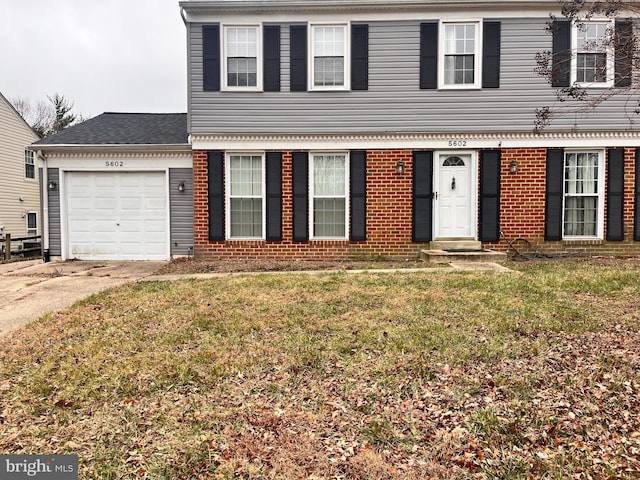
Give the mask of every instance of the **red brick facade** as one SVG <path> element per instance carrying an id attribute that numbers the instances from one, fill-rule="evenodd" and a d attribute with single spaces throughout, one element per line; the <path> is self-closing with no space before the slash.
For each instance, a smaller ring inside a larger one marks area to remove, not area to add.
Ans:
<path id="1" fill-rule="evenodd" d="M 237 258 L 258 259 L 263 258 L 318 259 L 379 256 L 383 257 L 412 258 L 418 256 L 421 249 L 427 248 L 428 244 L 412 243 L 412 150 L 368 150 L 367 158 L 367 241 L 321 241 L 293 242 L 292 237 L 292 152 L 284 152 L 282 159 L 283 195 L 282 226 L 282 242 L 232 240 L 222 241 L 208 241 L 207 151 L 193 152 L 195 224 L 194 228 L 195 256 L 204 259 Z M 522 236 L 547 253 L 579 251 L 591 254 L 612 255 L 640 255 L 640 242 L 633 242 L 633 232 L 635 164 L 635 149 L 625 149 L 624 229 L 625 240 L 617 242 L 601 240 L 544 242 L 546 165 L 546 149 L 541 148 L 502 149 L 500 224 L 507 240 Z M 485 247 L 504 251 L 508 247 L 504 239 L 499 242 L 485 243 Z M 405 171 L 402 175 L 395 172 L 398 161 L 404 162 Z M 513 159 L 518 163 L 518 173 L 510 173 L 509 168 Z"/>

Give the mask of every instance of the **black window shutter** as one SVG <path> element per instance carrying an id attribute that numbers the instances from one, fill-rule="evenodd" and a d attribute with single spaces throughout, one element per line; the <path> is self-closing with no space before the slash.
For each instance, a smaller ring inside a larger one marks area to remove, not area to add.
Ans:
<path id="1" fill-rule="evenodd" d="M 554 20 L 552 27 L 553 38 L 552 45 L 552 87 L 568 87 L 570 83 L 571 44 L 571 25 L 569 21 L 561 20 Z"/>
<path id="2" fill-rule="evenodd" d="M 309 230 L 308 226 L 309 216 L 308 180 L 309 169 L 308 152 L 295 152 L 292 154 L 293 198 L 293 241 L 300 241 L 298 242 L 308 241 L 309 237 Z"/>
<path id="3" fill-rule="evenodd" d="M 624 149 L 609 149 L 607 152 L 608 171 L 607 176 L 607 230 L 606 239 L 612 241 L 619 241 L 624 240 L 624 221 L 623 217 L 624 211 Z"/>
<path id="4" fill-rule="evenodd" d="M 501 150 L 485 150 L 480 152 L 480 240 L 494 242 L 500 240 L 500 194 Z"/>
<path id="5" fill-rule="evenodd" d="M 501 26 L 501 22 L 484 22 L 483 31 L 483 50 L 482 73 L 482 88 L 499 88 L 500 84 L 500 54 Z"/>
<path id="6" fill-rule="evenodd" d="M 306 25 L 290 25 L 290 91 L 307 91 L 307 29 Z"/>
<path id="7" fill-rule="evenodd" d="M 351 26 L 351 90 L 368 90 L 368 74 L 369 64 L 368 57 L 369 29 L 367 24 L 355 24 Z"/>
<path id="8" fill-rule="evenodd" d="M 433 171 L 433 152 L 429 151 L 414 151 L 413 156 L 412 217 L 412 242 L 428 242 L 432 240 Z"/>
<path id="9" fill-rule="evenodd" d="M 282 241 L 282 152 L 266 152 L 266 241 Z"/>
<path id="10" fill-rule="evenodd" d="M 615 44 L 615 87 L 627 87 L 631 86 L 632 74 L 632 62 L 634 54 L 633 29 L 631 20 L 621 20 L 615 22 L 615 33 L 616 37 Z"/>
<path id="11" fill-rule="evenodd" d="M 203 90 L 208 91 L 220 91 L 220 29 L 219 25 L 204 25 L 202 28 L 203 54 Z"/>
<path id="12" fill-rule="evenodd" d="M 361 241 L 366 240 L 366 151 L 350 151 L 350 208 L 351 212 L 350 229 L 350 240 L 355 241 Z"/>
<path id="13" fill-rule="evenodd" d="M 422 23 L 420 27 L 420 89 L 436 89 L 438 85 L 437 67 L 438 37 L 438 23 Z"/>
<path id="14" fill-rule="evenodd" d="M 208 200 L 209 240 L 214 241 L 220 241 L 225 240 L 225 208 L 224 185 L 224 164 L 223 153 L 219 151 L 210 151 L 207 158 L 208 176 Z"/>
<path id="15" fill-rule="evenodd" d="M 637 148 L 635 154 L 635 177 L 634 212 L 634 241 L 640 241 L 640 148 Z"/>
<path id="16" fill-rule="evenodd" d="M 563 194 L 564 172 L 564 149 L 548 149 L 546 161 L 546 194 L 545 217 L 545 239 L 551 241 L 562 240 L 563 226 L 562 222 L 563 216 Z"/>
<path id="17" fill-rule="evenodd" d="M 280 26 L 276 25 L 265 25 L 263 28 L 264 44 L 264 60 L 263 85 L 264 91 L 280 91 L 281 64 L 280 57 L 281 46 L 280 37 Z"/>

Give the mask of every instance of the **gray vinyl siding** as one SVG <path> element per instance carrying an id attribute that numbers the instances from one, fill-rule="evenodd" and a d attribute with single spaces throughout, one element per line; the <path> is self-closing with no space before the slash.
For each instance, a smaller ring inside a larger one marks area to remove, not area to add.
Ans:
<path id="1" fill-rule="evenodd" d="M 48 197 L 49 221 L 49 251 L 51 256 L 62 256 L 61 245 L 61 224 L 60 207 L 59 168 L 47 168 L 48 182 L 55 181 L 58 186 L 55 190 L 46 189 Z"/>
<path id="2" fill-rule="evenodd" d="M 170 229 L 171 255 L 188 255 L 193 254 L 194 238 L 194 214 L 193 191 L 193 170 L 190 168 L 172 168 L 169 170 L 170 212 Z M 184 182 L 185 188 L 183 192 L 179 191 L 178 187 L 181 182 Z"/>
<path id="3" fill-rule="evenodd" d="M 202 92 L 202 24 L 192 24 L 189 30 L 189 100 L 191 133 L 363 133 L 402 132 L 441 133 L 466 132 L 531 132 L 534 125 L 536 108 L 554 104 L 554 92 L 545 79 L 534 74 L 536 53 L 551 49 L 552 36 L 545 32 L 547 18 L 501 19 L 501 62 L 500 88 L 472 90 L 419 90 L 419 52 L 420 22 L 437 19 L 424 19 L 412 21 L 369 22 L 369 90 L 337 92 L 289 92 L 289 24 L 282 23 L 282 91 L 261 93 L 241 92 Z M 595 113 L 579 116 L 568 114 L 558 119 L 550 130 L 584 129 L 617 130 L 629 127 L 625 113 L 625 98 L 607 100 Z"/>

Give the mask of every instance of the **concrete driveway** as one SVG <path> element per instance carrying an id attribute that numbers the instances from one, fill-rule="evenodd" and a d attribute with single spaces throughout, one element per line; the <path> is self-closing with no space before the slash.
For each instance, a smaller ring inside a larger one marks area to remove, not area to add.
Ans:
<path id="1" fill-rule="evenodd" d="M 99 262 L 77 261 L 44 263 L 40 260 L 0 264 L 0 335 L 36 319 L 48 312 L 58 310 L 68 306 L 81 299 L 109 288 L 114 287 L 149 276 L 161 267 L 166 262 Z"/>

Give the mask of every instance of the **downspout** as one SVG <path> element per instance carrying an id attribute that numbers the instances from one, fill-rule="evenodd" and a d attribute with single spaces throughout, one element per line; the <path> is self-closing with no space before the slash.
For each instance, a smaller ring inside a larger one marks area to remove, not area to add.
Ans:
<path id="1" fill-rule="evenodd" d="M 42 257 L 44 262 L 50 262 L 49 237 L 49 213 L 48 190 L 48 171 L 46 158 L 40 149 L 36 153 L 37 157 L 40 161 L 42 166 L 42 183 L 40 187 L 41 191 L 42 225 Z"/>

